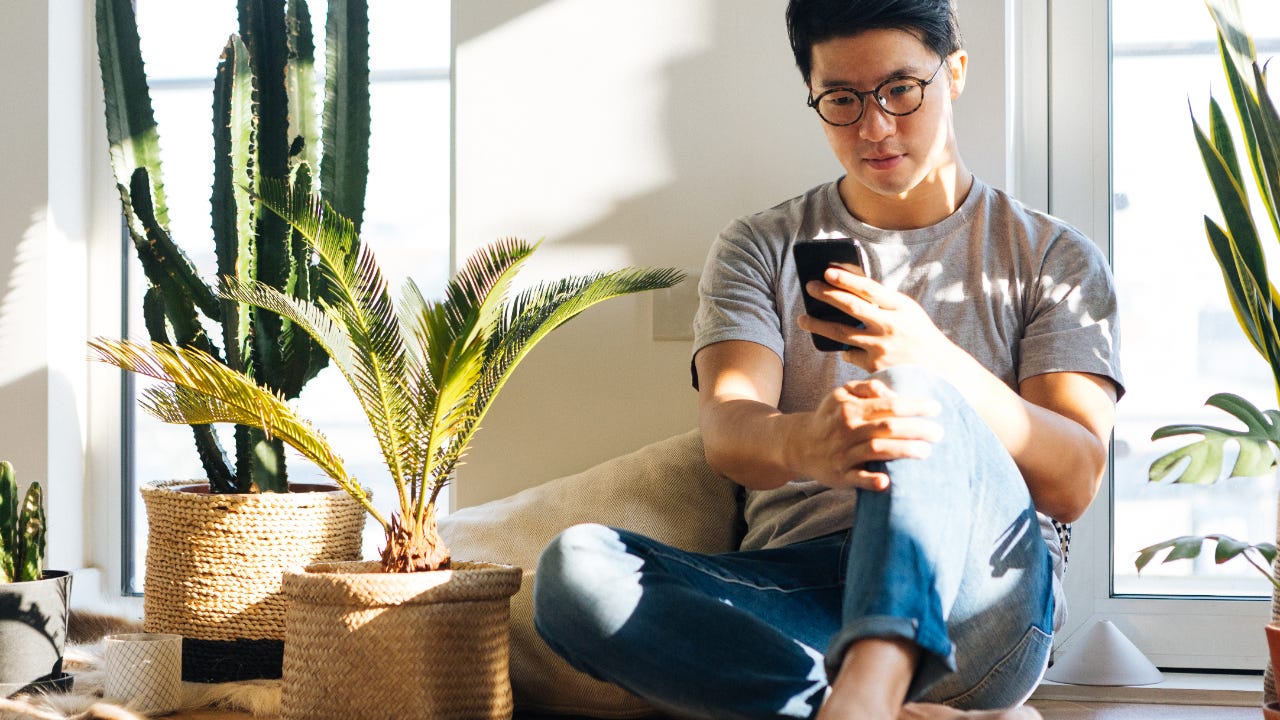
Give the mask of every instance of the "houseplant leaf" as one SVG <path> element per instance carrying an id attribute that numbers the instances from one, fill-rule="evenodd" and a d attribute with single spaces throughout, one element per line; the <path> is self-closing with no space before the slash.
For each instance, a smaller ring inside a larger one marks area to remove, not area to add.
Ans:
<path id="1" fill-rule="evenodd" d="M 1134 562 L 1138 573 L 1145 569 L 1162 551 L 1169 550 L 1161 564 L 1179 560 L 1192 559 L 1200 555 L 1204 542 L 1211 541 L 1216 542 L 1215 563 L 1222 564 L 1241 556 L 1266 577 L 1279 590 L 1280 584 L 1271 569 L 1277 555 L 1277 548 L 1275 544 L 1267 542 L 1253 544 L 1240 541 L 1222 534 L 1211 534 L 1200 536 L 1183 536 L 1160 542 L 1142 549 Z"/>
<path id="2" fill-rule="evenodd" d="M 1184 424 L 1164 426 L 1156 430 L 1152 436 L 1153 440 L 1184 435 L 1197 434 L 1202 436 L 1201 440 L 1162 455 L 1151 464 L 1149 471 L 1149 481 L 1154 482 L 1170 479 L 1177 483 L 1211 484 L 1217 481 L 1223 472 L 1226 444 L 1233 441 L 1238 447 L 1238 455 L 1227 477 L 1254 477 L 1264 475 L 1274 470 L 1277 465 L 1275 452 L 1272 446 L 1280 432 L 1274 417 L 1264 413 L 1243 398 L 1229 393 L 1220 393 L 1211 397 L 1205 404 L 1224 410 L 1243 422 L 1246 427 L 1243 431 L 1205 425 Z"/>

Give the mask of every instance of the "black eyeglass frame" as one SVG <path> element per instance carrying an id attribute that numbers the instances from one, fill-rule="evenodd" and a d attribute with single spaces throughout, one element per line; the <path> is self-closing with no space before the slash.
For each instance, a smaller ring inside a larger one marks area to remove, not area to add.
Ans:
<path id="1" fill-rule="evenodd" d="M 937 75 L 948 60 L 945 56 L 928 80 L 906 75 L 893 76 L 883 81 L 871 91 L 861 91 L 851 87 L 835 87 L 827 90 L 815 97 L 810 94 L 806 102 L 819 116 L 827 124 L 838 127 L 845 127 L 856 124 L 865 116 L 868 105 L 865 99 L 869 96 L 873 98 L 881 112 L 894 117 L 902 117 L 915 113 L 923 106 L 925 89 L 936 80 Z M 819 109 L 819 105 L 824 97 L 837 92 L 850 92 L 861 101 L 861 110 L 855 119 L 846 123 L 835 123 L 826 118 Z M 881 89 L 892 83 L 905 80 L 915 82 L 920 88 L 920 102 L 912 109 L 905 112 L 895 112 L 888 110 L 885 105 L 886 101 L 880 94 Z"/>

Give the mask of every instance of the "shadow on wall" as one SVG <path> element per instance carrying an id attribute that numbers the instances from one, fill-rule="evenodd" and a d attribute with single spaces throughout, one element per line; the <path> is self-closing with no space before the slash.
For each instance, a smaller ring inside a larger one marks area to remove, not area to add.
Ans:
<path id="1" fill-rule="evenodd" d="M 592 0 L 455 4 L 457 155 L 456 198 L 458 254 L 503 233 L 548 240 L 527 274 L 540 277 L 630 264 L 672 266 L 699 272 L 712 239 L 734 218 L 772 206 L 842 173 L 828 150 L 817 119 L 804 103 L 805 89 L 790 52 L 784 24 L 785 0 L 669 0 L 640 4 Z M 652 341 L 649 296 L 610 302 L 573 321 L 533 351 L 494 407 L 462 473 L 473 477 L 459 484 L 460 505 L 472 505 L 593 464 L 696 425 L 696 396 L 689 384 L 689 343 Z"/>
<path id="2" fill-rule="evenodd" d="M 40 245 L 45 239 L 46 211 L 42 208 L 24 217 L 16 212 L 0 219 L 0 459 L 9 460 L 14 466 L 21 483 L 46 479 L 47 463 L 44 433 L 33 433 L 32 428 L 46 425 L 48 416 L 49 376 L 45 363 L 47 336 L 44 313 L 46 285 L 44 258 Z"/>

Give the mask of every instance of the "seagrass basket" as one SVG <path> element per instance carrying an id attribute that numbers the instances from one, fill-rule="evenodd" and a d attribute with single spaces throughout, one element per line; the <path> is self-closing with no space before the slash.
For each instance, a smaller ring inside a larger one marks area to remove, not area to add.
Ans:
<path id="1" fill-rule="evenodd" d="M 286 606 L 281 587 L 285 570 L 317 562 L 360 559 L 365 509 L 344 491 L 331 485 L 293 485 L 289 493 L 209 494 L 207 485 L 181 481 L 150 484 L 140 488 L 147 512 L 149 529 L 144 592 L 144 629 L 151 632 L 183 635 L 183 680 L 198 682 L 220 682 L 281 677 Z"/>
<path id="2" fill-rule="evenodd" d="M 382 573 L 378 562 L 317 564 L 285 575 L 284 589 L 288 604 L 281 704 L 281 720 L 361 720 L 415 718 L 438 720 L 506 720 L 512 716 L 513 704 L 509 673 L 509 605 L 521 582 L 520 568 L 482 563 L 455 563 L 452 570 L 415 573 Z"/>

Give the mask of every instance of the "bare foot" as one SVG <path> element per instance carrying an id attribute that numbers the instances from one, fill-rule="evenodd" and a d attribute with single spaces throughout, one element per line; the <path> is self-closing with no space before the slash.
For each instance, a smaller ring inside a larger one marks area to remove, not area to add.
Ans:
<path id="1" fill-rule="evenodd" d="M 1032 707 L 1026 706 L 997 710 L 964 711 L 938 704 L 926 703 L 906 703 L 899 714 L 898 720 L 1042 720 L 1041 714 Z"/>

